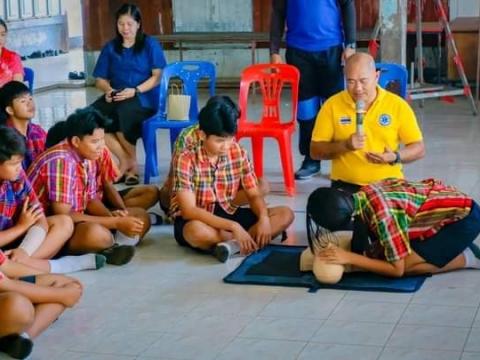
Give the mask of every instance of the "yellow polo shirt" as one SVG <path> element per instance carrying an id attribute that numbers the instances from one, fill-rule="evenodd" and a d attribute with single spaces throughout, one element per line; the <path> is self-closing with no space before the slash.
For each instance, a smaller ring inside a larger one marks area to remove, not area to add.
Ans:
<path id="1" fill-rule="evenodd" d="M 387 178 L 403 178 L 402 165 L 376 164 L 367 161 L 366 152 L 375 152 L 384 153 L 386 146 L 393 151 L 398 151 L 400 144 L 406 145 L 423 140 L 414 112 L 405 100 L 398 96 L 377 86 L 377 96 L 364 117 L 364 130 L 366 137 L 366 143 L 364 149 L 347 152 L 332 160 L 331 179 L 361 185 L 369 184 Z M 327 99 L 317 116 L 312 136 L 312 142 L 326 142 L 347 140 L 356 130 L 356 120 L 355 103 L 348 92 L 345 90 Z"/>

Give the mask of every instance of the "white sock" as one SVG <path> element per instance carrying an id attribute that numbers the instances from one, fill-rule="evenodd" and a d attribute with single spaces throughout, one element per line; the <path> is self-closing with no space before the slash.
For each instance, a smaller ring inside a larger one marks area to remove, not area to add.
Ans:
<path id="1" fill-rule="evenodd" d="M 233 240 L 224 241 L 223 243 L 227 245 L 230 249 L 231 250 L 230 253 L 232 255 L 236 254 L 240 252 L 240 246 L 237 240 L 231 239 Z"/>
<path id="2" fill-rule="evenodd" d="M 465 261 L 465 268 L 469 268 L 480 269 L 480 259 L 476 257 L 472 250 L 468 247 L 464 250 L 463 254 Z"/>
<path id="3" fill-rule="evenodd" d="M 58 259 L 53 260 L 49 260 L 50 266 L 50 273 L 55 273 L 60 274 L 73 272 L 83 270 L 92 269 L 96 269 L 96 259 L 95 254 L 86 254 L 79 256 L 65 256 Z"/>
<path id="4" fill-rule="evenodd" d="M 30 339 L 30 335 L 29 337 L 28 333 L 24 332 L 19 335 L 22 337 L 28 339 Z"/>
<path id="5" fill-rule="evenodd" d="M 155 225 L 157 221 L 157 220 L 156 216 L 152 213 L 148 213 L 151 225 Z"/>
<path id="6" fill-rule="evenodd" d="M 120 245 L 124 245 L 135 246 L 140 240 L 140 239 L 139 235 L 135 235 L 134 237 L 130 237 L 121 232 L 117 230 L 117 231 L 114 236 L 114 242 Z"/>

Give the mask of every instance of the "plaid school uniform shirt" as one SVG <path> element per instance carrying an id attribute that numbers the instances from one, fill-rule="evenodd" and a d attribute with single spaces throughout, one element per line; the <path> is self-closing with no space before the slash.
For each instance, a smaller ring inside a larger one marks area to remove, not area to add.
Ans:
<path id="1" fill-rule="evenodd" d="M 110 150 L 105 146 L 101 156 L 96 162 L 96 187 L 97 185 L 96 194 L 96 198 L 102 201 L 103 197 L 103 191 L 105 183 L 113 183 L 118 176 L 120 172 L 117 166 L 113 160 Z"/>
<path id="2" fill-rule="evenodd" d="M 184 151 L 191 150 L 197 146 L 201 143 L 201 139 L 199 129 L 199 124 L 197 123 L 186 128 L 182 130 L 175 141 L 174 146 L 172 153 L 169 174 L 164 184 L 167 188 L 172 187 L 172 179 L 174 170 L 173 165 L 175 162 L 176 157 Z"/>
<path id="3" fill-rule="evenodd" d="M 362 187 L 359 192 L 354 194 L 354 215 L 358 215 L 376 238 L 375 239 L 384 250 L 384 256 L 387 261 L 392 262 L 405 258 L 411 253 L 410 240 L 421 241 L 434 235 L 446 225 L 460 220 L 466 217 L 470 212 L 472 204 L 472 199 L 452 186 L 448 186 L 435 179 L 428 179 L 417 182 L 413 182 L 402 179 L 387 179 L 380 182 Z"/>
<path id="4" fill-rule="evenodd" d="M 26 146 L 26 151 L 24 159 L 22 163 L 22 168 L 26 171 L 31 164 L 41 153 L 45 151 L 45 146 L 47 134 L 45 130 L 40 126 L 36 124 L 29 122 L 27 128 L 27 132 L 26 137 L 17 130 L 18 133 L 24 138 Z M 6 123 L 7 126 L 15 129 L 13 122 L 9 119 Z"/>
<path id="5" fill-rule="evenodd" d="M 245 150 L 238 143 L 233 142 L 226 154 L 219 156 L 215 165 L 211 162 L 201 143 L 192 149 L 183 151 L 174 159 L 173 166 L 174 175 L 172 197 L 170 211 L 171 217 L 182 216 L 178 205 L 177 194 L 181 191 L 187 191 L 195 194 L 196 201 L 196 205 L 201 208 L 213 213 L 216 202 L 228 213 L 233 214 L 238 207 L 232 202 L 237 194 L 240 184 L 246 190 L 251 189 L 257 186 L 257 180 L 250 161 Z"/>
<path id="6" fill-rule="evenodd" d="M 28 173 L 32 186 L 45 210 L 49 209 L 50 203 L 57 202 L 71 205 L 71 212 L 84 212 L 89 202 L 96 198 L 96 192 L 97 188 L 96 179 L 96 165 L 95 161 L 84 159 L 73 149 L 67 140 L 65 140 L 50 148 L 39 156 L 29 168 Z"/>
<path id="7" fill-rule="evenodd" d="M 28 199 L 29 203 L 29 207 L 39 204 L 38 198 L 33 190 L 32 186 L 23 170 L 22 170 L 17 180 L 13 181 L 3 180 L 0 181 L 0 231 L 6 230 L 12 227 L 16 222 L 20 213 L 21 213 L 24 202 Z"/>
<path id="8" fill-rule="evenodd" d="M 7 258 L 5 254 L 0 250 L 0 266 L 2 266 L 4 262 L 5 262 Z M 4 274 L 0 271 L 0 281 L 4 279 L 5 278 Z"/>

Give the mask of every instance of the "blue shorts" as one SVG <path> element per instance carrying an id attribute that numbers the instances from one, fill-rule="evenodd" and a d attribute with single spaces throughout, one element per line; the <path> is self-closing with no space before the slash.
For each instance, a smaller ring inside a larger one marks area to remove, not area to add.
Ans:
<path id="1" fill-rule="evenodd" d="M 20 277 L 19 280 L 34 284 L 36 283 L 36 277 L 35 275 L 32 275 L 28 276 Z"/>
<path id="2" fill-rule="evenodd" d="M 419 241 L 413 240 L 410 243 L 412 250 L 414 251 L 428 263 L 441 268 L 445 266 L 461 253 L 476 239 L 480 232 L 480 207 L 474 202 L 472 202 L 472 207 L 469 215 L 463 219 L 454 223 L 449 224 L 445 226 L 436 234 L 428 239 Z"/>

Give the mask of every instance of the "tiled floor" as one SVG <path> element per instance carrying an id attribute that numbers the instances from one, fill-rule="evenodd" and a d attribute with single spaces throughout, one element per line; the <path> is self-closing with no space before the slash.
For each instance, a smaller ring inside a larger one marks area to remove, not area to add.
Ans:
<path id="1" fill-rule="evenodd" d="M 471 270 L 439 275 L 429 279 L 416 294 L 398 294 L 321 290 L 314 294 L 308 293 L 305 289 L 255 286 L 236 286 L 222 283 L 222 278 L 238 264 L 239 258 L 222 265 L 210 257 L 197 255 L 174 244 L 171 226 L 154 227 L 139 248 L 132 263 L 123 267 L 108 267 L 97 272 L 86 272 L 74 274 L 85 283 L 85 293 L 79 305 L 68 311 L 47 331 L 36 340 L 32 359 L 108 360 L 119 359 L 286 359 L 427 360 L 480 359 L 480 272 Z M 454 104 L 444 104 L 438 101 L 428 101 L 423 109 L 415 107 L 426 139 L 427 157 L 406 167 L 408 177 L 414 179 L 435 176 L 457 185 L 480 201 L 480 118 L 472 116 L 466 101 L 460 99 Z M 289 243 L 305 244 L 304 209 L 307 196 L 316 187 L 327 184 L 329 164 L 323 164 L 322 175 L 298 185 L 296 197 L 288 198 L 283 193 L 278 155 L 274 142 L 268 142 L 266 149 L 266 176 L 272 183 L 273 192 L 267 199 L 270 204 L 288 204 L 296 211 L 296 220 L 290 231 Z M 90 102 L 97 95 L 93 89 L 41 93 L 36 96 L 39 122 L 46 127 L 63 118 L 75 108 Z M 163 175 L 168 164 L 169 154 L 166 134 L 160 133 L 160 160 Z M 139 146 L 139 158 L 144 157 Z M 300 159 L 296 154 L 297 166 Z"/>

